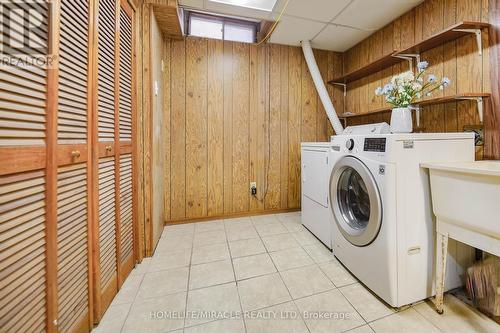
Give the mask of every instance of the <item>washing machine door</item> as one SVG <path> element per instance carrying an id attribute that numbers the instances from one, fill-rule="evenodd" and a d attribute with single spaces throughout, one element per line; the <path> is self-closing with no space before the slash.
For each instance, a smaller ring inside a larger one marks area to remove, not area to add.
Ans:
<path id="1" fill-rule="evenodd" d="M 375 240 L 381 227 L 382 219 L 382 206 L 378 187 L 373 176 L 368 168 L 364 165 L 362 161 L 352 156 L 346 156 L 339 160 L 332 171 L 330 182 L 330 205 L 338 227 L 343 236 L 352 244 L 356 246 L 364 246 L 368 245 Z"/>

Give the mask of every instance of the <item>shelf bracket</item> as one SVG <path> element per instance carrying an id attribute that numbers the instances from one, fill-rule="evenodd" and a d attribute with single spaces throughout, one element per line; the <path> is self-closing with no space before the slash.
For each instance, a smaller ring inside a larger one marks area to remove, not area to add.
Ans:
<path id="1" fill-rule="evenodd" d="M 482 56 L 482 33 L 481 29 L 454 29 L 451 31 L 460 32 L 475 34 L 476 38 L 477 48 L 478 46 L 478 52 L 479 56 Z"/>
<path id="2" fill-rule="evenodd" d="M 347 84 L 343 83 L 332 82 L 331 84 L 341 86 L 343 87 L 344 97 L 346 97 L 347 93 Z"/>
<path id="3" fill-rule="evenodd" d="M 420 54 L 396 54 L 398 55 L 394 55 L 393 57 L 401 59 L 406 60 L 410 63 L 409 64 L 410 71 L 413 71 L 413 59 L 414 59 L 418 62 L 416 63 L 420 62 Z"/>
<path id="4" fill-rule="evenodd" d="M 456 97 L 457 100 L 472 100 L 477 102 L 477 109 L 479 118 L 481 123 L 483 123 L 484 111 L 483 97 Z"/>

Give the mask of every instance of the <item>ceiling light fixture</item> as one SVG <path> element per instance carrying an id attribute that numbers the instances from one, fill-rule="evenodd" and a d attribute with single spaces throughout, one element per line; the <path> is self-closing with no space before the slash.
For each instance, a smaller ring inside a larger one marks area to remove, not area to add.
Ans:
<path id="1" fill-rule="evenodd" d="M 229 5 L 237 6 L 246 8 L 259 10 L 271 12 L 276 4 L 277 0 L 209 0 L 210 2 L 214 2 Z"/>

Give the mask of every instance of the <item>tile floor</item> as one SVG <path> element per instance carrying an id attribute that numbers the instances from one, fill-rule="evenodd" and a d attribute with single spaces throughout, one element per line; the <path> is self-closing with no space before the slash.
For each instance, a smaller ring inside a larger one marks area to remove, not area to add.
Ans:
<path id="1" fill-rule="evenodd" d="M 162 332 L 215 332 L 219 333 L 258 332 L 330 333 L 341 332 L 363 333 L 374 332 L 453 332 L 500 332 L 500 326 L 452 296 L 445 296 L 445 315 L 437 315 L 430 302 L 422 302 L 398 312 L 388 307 L 358 282 L 334 257 L 327 249 L 300 224 L 300 212 L 223 220 L 166 227 L 153 257 L 145 259 L 133 270 L 97 328 L 92 332 Z"/>

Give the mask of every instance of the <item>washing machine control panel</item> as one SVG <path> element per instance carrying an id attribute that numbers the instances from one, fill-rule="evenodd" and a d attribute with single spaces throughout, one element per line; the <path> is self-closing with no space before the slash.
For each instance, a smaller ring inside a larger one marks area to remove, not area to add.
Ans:
<path id="1" fill-rule="evenodd" d="M 386 150 L 386 138 L 365 138 L 364 143 L 364 151 L 371 152 L 385 152 Z"/>

